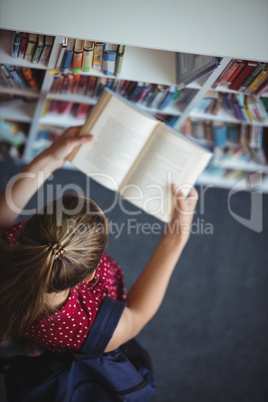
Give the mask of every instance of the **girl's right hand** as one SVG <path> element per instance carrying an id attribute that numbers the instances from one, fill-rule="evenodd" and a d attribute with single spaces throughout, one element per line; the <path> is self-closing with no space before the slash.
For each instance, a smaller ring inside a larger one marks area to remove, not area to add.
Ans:
<path id="1" fill-rule="evenodd" d="M 174 185 L 172 188 L 173 194 L 175 198 L 175 207 L 172 220 L 167 224 L 166 230 L 166 234 L 177 237 L 178 236 L 183 239 L 186 243 L 188 241 L 191 231 L 191 227 L 193 218 L 195 211 L 196 206 L 198 199 L 198 193 L 194 187 L 189 194 L 186 199 L 182 192 L 178 191 Z"/>

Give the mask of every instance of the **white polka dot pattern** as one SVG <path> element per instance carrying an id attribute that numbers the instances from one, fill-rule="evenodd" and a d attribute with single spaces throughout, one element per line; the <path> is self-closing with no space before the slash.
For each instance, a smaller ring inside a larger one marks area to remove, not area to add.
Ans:
<path id="1" fill-rule="evenodd" d="M 62 307 L 60 311 L 43 320 L 36 320 L 23 331 L 22 336 L 23 336 L 51 351 L 78 350 L 81 346 L 93 323 L 104 296 L 107 295 L 118 300 L 126 300 L 126 294 L 123 273 L 119 266 L 111 257 L 104 253 L 101 259 L 93 279 L 89 282 L 84 281 L 72 289 L 66 304 Z M 24 222 L 21 222 L 14 226 L 4 233 L 8 240 L 11 247 L 18 244 L 17 239 Z"/>

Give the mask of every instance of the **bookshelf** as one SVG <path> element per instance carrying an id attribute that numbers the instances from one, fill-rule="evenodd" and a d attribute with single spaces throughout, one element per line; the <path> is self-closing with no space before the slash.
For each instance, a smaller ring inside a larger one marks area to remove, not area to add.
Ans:
<path id="1" fill-rule="evenodd" d="M 105 0 L 105 12 L 94 4 L 90 4 L 90 12 L 95 17 L 90 20 L 90 29 L 85 22 L 85 15 L 81 15 L 81 10 L 87 4 L 79 0 L 76 8 L 68 1 L 55 3 L 50 0 L 43 4 L 37 4 L 31 0 L 22 4 L 16 0 L 12 3 L 3 5 L 0 18 L 0 63 L 24 66 L 39 70 L 41 87 L 38 93 L 9 88 L 0 88 L 0 93 L 16 94 L 33 99 L 29 104 L 0 109 L 0 118 L 11 119 L 29 124 L 28 137 L 23 156 L 27 162 L 31 159 L 39 125 L 47 125 L 64 128 L 73 125 L 81 125 L 85 121 L 70 116 L 42 115 L 47 100 L 63 101 L 95 105 L 97 101 L 84 95 L 72 94 L 51 94 L 50 89 L 53 77 L 49 72 L 54 70 L 64 36 L 114 43 L 126 43 L 126 50 L 120 79 L 155 83 L 170 86 L 176 84 L 176 51 L 223 57 L 220 68 L 186 87 L 195 91 L 193 98 L 181 108 L 168 107 L 164 110 L 147 110 L 151 113 L 161 113 L 179 117 L 174 128 L 179 130 L 188 117 L 209 120 L 216 120 L 234 123 L 241 122 L 223 111 L 216 116 L 195 112 L 194 108 L 210 88 L 215 80 L 232 57 L 267 62 L 268 57 L 263 50 L 267 47 L 265 37 L 266 25 L 267 5 L 260 1 L 259 7 L 250 3 L 242 10 L 230 0 L 225 1 L 224 12 L 230 11 L 230 20 L 223 36 L 218 30 L 219 20 L 215 17 L 219 11 L 212 0 L 201 3 L 191 0 L 186 4 L 180 1 L 176 2 L 167 0 L 165 4 L 161 2 L 156 3 L 151 0 L 134 7 L 117 0 L 113 6 Z M 54 42 L 50 56 L 46 65 L 33 64 L 22 59 L 16 59 L 9 56 L 14 30 L 46 34 L 54 36 Z M 261 170 L 268 175 L 267 166 L 254 163 L 242 163 L 225 161 L 213 164 L 212 168 L 242 171 L 246 174 Z M 239 179 L 220 177 L 207 171 L 201 177 L 199 183 L 206 185 L 211 184 L 218 187 L 229 188 Z M 237 15 L 244 25 L 252 26 L 251 16 L 253 13 L 258 21 L 258 30 L 245 31 L 243 40 L 237 36 Z M 139 21 L 137 30 L 130 29 L 129 18 L 121 18 L 130 14 L 132 21 Z M 106 77 L 103 73 L 91 70 L 88 76 Z M 196 35 L 189 31 L 189 21 L 195 27 Z M 268 185 L 266 178 L 263 183 L 263 190 L 268 192 Z M 161 36 L 157 26 L 157 20 L 161 21 Z M 268 126 L 267 121 L 255 124 Z M 226 89 L 216 88 L 212 91 L 226 91 Z M 177 21 L 182 10 L 184 17 Z M 151 11 L 154 10 L 154 18 L 150 19 Z M 113 22 L 120 19 L 120 25 Z M 42 19 L 32 17 L 42 15 Z M 203 27 L 209 25 L 209 30 Z"/>

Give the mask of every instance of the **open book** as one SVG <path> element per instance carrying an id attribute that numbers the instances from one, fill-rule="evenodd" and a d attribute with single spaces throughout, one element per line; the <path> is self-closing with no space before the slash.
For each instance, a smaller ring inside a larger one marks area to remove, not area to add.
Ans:
<path id="1" fill-rule="evenodd" d="M 77 149 L 68 157 L 69 161 L 86 174 L 104 186 L 112 190 L 117 191 L 130 202 L 166 223 L 171 219 L 174 207 L 174 202 L 171 188 L 172 184 L 179 186 L 186 195 L 194 184 L 201 173 L 208 163 L 212 155 L 211 153 L 183 135 L 175 131 L 166 125 L 109 90 L 105 90 L 101 98 L 90 116 L 80 130 L 78 135 L 92 134 L 96 137 L 93 142 L 84 144 Z"/>

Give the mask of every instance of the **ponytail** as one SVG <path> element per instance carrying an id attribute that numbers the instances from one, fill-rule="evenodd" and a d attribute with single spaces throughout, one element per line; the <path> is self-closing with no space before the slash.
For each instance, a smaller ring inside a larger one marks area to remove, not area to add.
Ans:
<path id="1" fill-rule="evenodd" d="M 0 245 L 1 258 L 0 265 L 0 340 L 7 335 L 18 335 L 35 319 L 51 314 L 51 309 L 46 300 L 47 293 L 58 292 L 74 287 L 82 281 L 88 275 L 95 271 L 105 248 L 108 234 L 108 225 L 105 215 L 93 201 L 76 195 L 66 195 L 61 198 L 47 205 L 38 213 L 30 218 L 25 224 L 18 238 L 19 245 L 11 248 L 2 243 Z"/>

